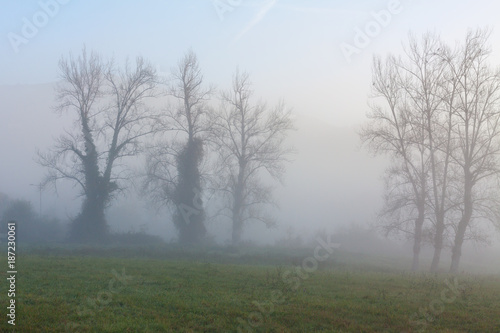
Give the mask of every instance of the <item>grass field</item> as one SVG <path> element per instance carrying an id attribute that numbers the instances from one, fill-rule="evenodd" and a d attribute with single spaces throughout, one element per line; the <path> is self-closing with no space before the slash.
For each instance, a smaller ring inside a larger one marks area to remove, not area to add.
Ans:
<path id="1" fill-rule="evenodd" d="M 340 252 L 328 260 L 317 265 L 306 261 L 305 270 L 300 268 L 301 262 L 311 251 L 295 252 L 269 249 L 230 251 L 205 249 L 159 248 L 65 248 L 37 248 L 18 253 L 17 258 L 16 305 L 16 326 L 13 330 L 4 314 L 0 327 L 1 332 L 280 332 L 500 332 L 500 277 L 496 276 L 412 274 L 390 267 L 390 263 L 378 258 L 377 264 L 369 265 L 366 259 Z M 7 293 L 6 270 L 2 270 L 2 309 L 7 309 Z M 6 268 L 6 258 L 2 255 L 0 265 Z"/>

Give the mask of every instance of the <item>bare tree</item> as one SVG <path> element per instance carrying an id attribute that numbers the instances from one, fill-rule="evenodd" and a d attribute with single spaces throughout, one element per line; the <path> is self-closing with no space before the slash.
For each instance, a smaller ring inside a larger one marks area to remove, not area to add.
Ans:
<path id="1" fill-rule="evenodd" d="M 450 272 L 458 272 L 461 250 L 468 229 L 476 214 L 497 222 L 499 217 L 491 203 L 496 201 L 492 196 L 484 197 L 484 186 L 488 187 L 495 183 L 500 170 L 498 159 L 500 151 L 500 71 L 492 70 L 487 62 L 490 51 L 487 45 L 489 34 L 486 30 L 468 31 L 464 45 L 456 52 L 454 57 L 444 58 L 452 73 L 457 86 L 457 95 L 452 104 L 454 125 L 452 134 L 456 142 L 457 146 L 452 155 L 454 162 L 460 167 L 462 174 L 462 212 L 461 217 L 457 225 L 452 251 L 452 260 Z M 483 215 L 481 211 L 488 211 Z"/>
<path id="2" fill-rule="evenodd" d="M 431 271 L 436 271 L 439 263 L 441 254 L 444 244 L 444 237 L 446 226 L 446 214 L 455 207 L 455 203 L 451 200 L 449 189 L 451 173 L 453 169 L 450 165 L 451 153 L 454 148 L 452 142 L 452 130 L 453 126 L 450 103 L 453 103 L 456 91 L 456 84 L 447 68 L 446 64 L 443 58 L 448 56 L 446 47 L 437 36 L 427 33 L 419 40 L 410 35 L 409 46 L 406 50 L 406 61 L 399 60 L 398 69 L 401 74 L 401 86 L 412 114 L 421 116 L 422 120 L 417 126 L 422 126 L 426 133 L 421 138 L 428 154 L 430 179 L 427 193 L 426 204 L 432 214 L 428 214 L 428 218 L 433 224 L 433 236 L 432 243 L 434 247 L 434 254 L 431 266 Z"/>
<path id="3" fill-rule="evenodd" d="M 392 165 L 388 170 L 386 178 L 387 182 L 385 200 L 385 206 L 380 213 L 380 222 L 386 234 L 393 232 L 408 234 L 413 240 L 413 255 L 412 270 L 418 269 L 420 251 L 422 244 L 422 234 L 423 226 L 426 216 L 426 207 L 425 203 L 428 190 L 428 178 L 429 160 L 425 140 L 426 133 L 424 125 L 425 117 L 421 114 L 414 114 L 405 97 L 398 60 L 394 56 L 389 56 L 384 63 L 379 57 L 374 57 L 373 68 L 373 97 L 383 102 L 385 107 L 373 103 L 368 117 L 371 122 L 361 130 L 361 140 L 376 154 L 387 154 L 392 157 Z"/>
<path id="4" fill-rule="evenodd" d="M 215 114 L 212 135 L 212 140 L 219 156 L 218 187 L 222 192 L 225 200 L 227 215 L 232 219 L 232 244 L 238 244 L 241 240 L 244 224 L 251 220 L 259 220 L 270 226 L 274 224 L 273 220 L 265 214 L 264 210 L 266 205 L 272 204 L 272 188 L 263 183 L 264 172 L 273 179 L 280 179 L 285 170 L 284 163 L 292 150 L 285 147 L 284 142 L 287 132 L 293 129 L 290 111 L 281 103 L 272 109 L 268 109 L 264 103 L 252 104 L 252 95 L 251 84 L 248 74 L 237 72 L 233 78 L 231 90 L 221 93 L 221 107 L 219 112 Z"/>
<path id="5" fill-rule="evenodd" d="M 136 59 L 135 67 L 131 68 L 128 63 L 123 70 L 118 70 L 112 62 L 106 63 L 94 52 L 88 54 L 85 48 L 77 59 L 70 55 L 69 59 L 61 58 L 59 65 L 62 82 L 57 89 L 58 104 L 56 108 L 59 112 L 72 112 L 76 117 L 74 129 L 68 131 L 57 140 L 55 147 L 47 153 L 39 153 L 38 162 L 50 170 L 45 182 L 55 182 L 60 179 L 69 179 L 81 187 L 84 199 L 81 211 L 72 224 L 71 237 L 78 241 L 92 241 L 104 237 L 108 232 L 105 216 L 105 208 L 109 205 L 114 193 L 121 188 L 120 179 L 128 178 L 125 167 L 116 163 L 124 158 L 137 155 L 140 150 L 142 138 L 154 131 L 153 113 L 143 104 L 146 99 L 156 96 L 156 75 L 154 69 L 141 58 Z"/>
<path id="6" fill-rule="evenodd" d="M 395 159 L 390 169 L 385 208 L 382 215 L 389 218 L 385 225 L 386 231 L 392 230 L 410 232 L 405 228 L 409 216 L 415 215 L 413 268 L 416 268 L 416 254 L 422 234 L 417 227 L 427 220 L 433 224 L 429 229 L 435 250 L 431 270 L 437 269 L 446 236 L 454 231 L 451 272 L 457 272 L 464 239 L 481 241 L 485 239 L 477 222 L 485 220 L 498 221 L 498 175 L 499 171 L 498 156 L 500 151 L 499 130 L 500 113 L 499 108 L 500 72 L 490 70 L 486 62 L 489 52 L 485 45 L 488 34 L 484 31 L 468 32 L 465 45 L 452 51 L 448 46 L 432 35 L 426 34 L 420 42 L 411 37 L 404 61 L 389 55 L 383 67 L 377 57 L 374 64 L 374 89 L 376 97 L 381 97 L 388 106 L 384 109 L 375 106 L 369 115 L 371 122 L 362 133 L 362 138 L 367 141 L 375 152 L 390 152 Z"/>
<path id="7" fill-rule="evenodd" d="M 210 110 L 208 102 L 213 90 L 212 86 L 204 87 L 203 78 L 196 55 L 190 49 L 172 71 L 172 83 L 169 87 L 168 93 L 178 102 L 174 105 L 168 108 L 165 112 L 161 126 L 165 134 L 172 134 L 169 138 L 164 138 L 151 146 L 148 156 L 147 165 L 147 173 L 144 188 L 157 204 L 173 207 L 173 222 L 179 232 L 179 241 L 192 243 L 201 241 L 207 232 L 204 224 L 205 216 L 202 198 L 202 173 L 200 169 L 204 159 L 204 140 L 210 129 L 210 124 L 208 114 Z"/>

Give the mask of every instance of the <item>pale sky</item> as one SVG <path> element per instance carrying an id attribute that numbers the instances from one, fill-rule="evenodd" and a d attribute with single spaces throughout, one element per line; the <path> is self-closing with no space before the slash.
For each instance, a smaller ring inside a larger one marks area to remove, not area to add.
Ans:
<path id="1" fill-rule="evenodd" d="M 33 162 L 36 148 L 46 149 L 62 131 L 64 120 L 54 116 L 50 110 L 53 100 L 51 84 L 58 80 L 57 64 L 61 55 L 78 54 L 84 44 L 107 57 L 113 56 L 119 61 L 140 55 L 148 59 L 161 74 L 167 73 L 190 47 L 197 53 L 206 82 L 211 82 L 220 88 L 227 88 L 236 67 L 250 73 L 257 95 L 272 105 L 282 98 L 296 115 L 306 116 L 326 126 L 319 138 L 317 124 L 296 124 L 318 137 L 294 137 L 298 144 L 306 149 L 321 142 L 328 147 L 323 159 L 303 158 L 289 168 L 289 187 L 277 190 L 279 196 L 291 195 L 282 205 L 284 214 L 293 215 L 287 208 L 296 206 L 309 194 L 318 193 L 318 186 L 322 186 L 318 206 L 310 206 L 304 212 L 304 218 L 330 216 L 338 222 L 367 221 L 379 204 L 382 189 L 369 184 L 377 183 L 379 187 L 382 170 L 379 163 L 367 164 L 367 153 L 356 151 L 356 128 L 366 120 L 371 83 L 371 62 L 374 54 L 400 53 L 410 31 L 419 34 L 433 30 L 450 43 L 463 39 L 468 28 L 489 27 L 493 31 L 490 40 L 494 53 L 492 63 L 500 65 L 500 14 L 500 5 L 492 1 L 480 0 L 471 1 L 389 0 L 366 1 L 328 0 L 190 0 L 139 1 L 101 0 L 0 0 L 0 53 L 3 57 L 0 63 L 0 150 L 5 152 L 0 169 L 0 191 L 16 197 L 28 196 L 36 207 L 39 193 L 28 184 L 39 182 L 45 171 Z M 62 200 L 44 192 L 44 212 L 56 209 Z M 67 195 L 72 204 L 64 203 L 68 217 L 78 209 L 79 203 Z M 30 85 L 47 84 L 33 87 L 33 96 L 18 96 L 19 91 L 31 91 Z M 342 152 L 342 139 L 349 135 L 348 152 Z M 345 132 L 338 134 L 331 128 L 342 128 Z M 23 90 L 15 90 L 16 85 L 23 85 Z M 331 223 L 326 220 L 315 223 Z"/>
<path id="2" fill-rule="evenodd" d="M 0 51 L 4 60 L 0 63 L 0 84 L 29 84 L 57 81 L 57 60 L 70 52 L 78 53 L 83 44 L 107 56 L 113 55 L 119 59 L 141 55 L 147 57 L 161 71 L 167 72 L 188 48 L 192 47 L 198 55 L 207 80 L 223 86 L 237 67 L 251 73 L 253 80 L 266 97 L 282 98 L 298 113 L 308 114 L 338 126 L 352 126 L 362 122 L 366 113 L 366 98 L 369 91 L 371 57 L 375 53 L 397 52 L 410 30 L 419 33 L 429 30 L 437 32 L 449 40 L 461 39 L 468 27 L 493 27 L 491 42 L 496 50 L 500 47 L 500 35 L 496 28 L 500 6 L 497 2 L 483 0 L 469 1 L 390 0 L 376 1 L 319 0 L 315 1 L 281 0 L 201 0 L 135 1 L 59 0 L 19 1 L 1 0 L 0 27 Z M 353 45 L 358 31 L 365 31 L 371 27 L 372 34 L 366 46 L 360 47 L 349 63 L 341 50 L 342 43 Z M 381 11 L 391 11 L 390 17 L 380 16 Z M 374 13 L 379 13 L 380 24 L 376 20 Z M 28 29 L 32 23 L 36 30 Z"/>

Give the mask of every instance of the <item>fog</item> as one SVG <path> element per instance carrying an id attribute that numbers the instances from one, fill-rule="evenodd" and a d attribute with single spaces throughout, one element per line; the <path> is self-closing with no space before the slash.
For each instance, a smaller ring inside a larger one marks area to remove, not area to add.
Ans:
<path id="1" fill-rule="evenodd" d="M 385 238 L 383 234 L 374 230 L 377 214 L 381 207 L 383 186 L 382 176 L 388 161 L 382 157 L 374 157 L 362 148 L 358 134 L 359 126 L 339 127 L 323 121 L 314 116 L 295 114 L 294 119 L 297 129 L 290 134 L 286 144 L 295 147 L 297 153 L 287 168 L 283 185 L 276 184 L 275 194 L 279 207 L 272 212 L 278 223 L 271 230 L 261 223 L 251 223 L 245 229 L 244 240 L 260 246 L 280 244 L 287 240 L 291 246 L 308 246 L 319 232 L 342 235 L 351 232 L 351 236 L 340 237 L 339 241 L 344 242 L 342 249 L 349 252 L 392 257 L 411 257 L 411 241 L 403 238 Z M 62 128 L 71 128 L 72 124 L 70 117 L 53 113 L 54 95 L 55 84 L 5 85 L 0 86 L 0 94 L 9 123 L 2 132 L 1 146 L 8 156 L 2 164 L 1 182 L 2 192 L 12 199 L 25 199 L 31 202 L 34 209 L 38 213 L 40 202 L 40 192 L 36 186 L 43 178 L 46 171 L 35 162 L 36 151 L 50 148 Z M 177 232 L 171 221 L 170 211 L 153 205 L 138 193 L 140 179 L 131 179 L 128 190 L 113 201 L 107 212 L 107 218 L 112 232 L 142 232 L 159 236 L 167 242 L 176 242 Z M 56 188 L 48 187 L 41 191 L 41 215 L 59 218 L 64 223 L 69 223 L 78 213 L 81 207 L 81 192 L 69 182 L 59 181 Z M 464 269 L 489 273 L 498 272 L 498 265 L 492 267 L 491 263 L 499 260 L 499 238 L 493 229 L 492 246 L 468 244 L 464 249 L 463 265 Z M 215 216 L 207 221 L 208 234 L 220 245 L 229 244 L 231 236 L 231 223 L 230 219 Z M 131 162 L 137 175 L 141 174 L 144 163 L 143 155 Z M 423 260 L 431 261 L 433 249 L 429 244 L 423 251 Z"/>
<path id="2" fill-rule="evenodd" d="M 468 27 L 492 25 L 493 59 L 498 59 L 498 32 L 494 30 L 496 6 L 486 2 L 390 2 L 380 1 L 332 4 L 327 1 L 316 1 L 306 4 L 296 1 L 246 1 L 227 7 L 217 7 L 216 1 L 141 5 L 115 2 L 99 3 L 61 2 L 49 9 L 34 0 L 19 4 L 8 4 L 2 15 L 2 41 L 0 45 L 4 59 L 0 65 L 0 96 L 3 120 L 0 126 L 0 150 L 4 152 L 0 169 L 0 191 L 12 199 L 26 199 L 45 216 L 54 216 L 66 224 L 78 214 L 82 201 L 79 190 L 66 181 L 57 182 L 57 189 L 47 188 L 40 193 L 37 187 L 47 171 L 35 162 L 36 152 L 48 150 L 60 134 L 74 125 L 70 114 L 55 114 L 55 85 L 59 82 L 57 65 L 60 57 L 79 53 L 83 45 L 108 57 L 114 57 L 118 63 L 140 55 L 151 61 L 160 75 L 167 74 L 189 47 L 197 54 L 205 80 L 226 89 L 236 68 L 250 72 L 256 96 L 270 104 L 283 100 L 292 109 L 296 130 L 289 134 L 286 144 L 298 151 L 287 166 L 283 184 L 275 183 L 274 195 L 280 207 L 272 212 L 278 223 L 272 230 L 257 222 L 245 227 L 244 240 L 262 245 L 273 244 L 291 235 L 300 236 L 305 242 L 322 229 L 334 234 L 354 226 L 363 230 L 373 230 L 382 203 L 382 177 L 388 161 L 386 157 L 373 157 L 361 144 L 358 133 L 366 119 L 369 103 L 372 55 L 399 51 L 410 30 L 417 34 L 427 31 L 436 31 L 451 42 L 462 37 Z M 141 182 L 136 179 L 130 182 L 128 191 L 114 200 L 106 214 L 112 232 L 135 232 L 142 230 L 170 242 L 176 240 L 176 231 L 166 209 L 153 207 L 138 191 Z M 230 242 L 230 221 L 222 218 L 207 219 L 208 234 L 219 244 Z M 466 251 L 464 259 L 477 262 L 477 258 L 499 255 L 497 234 L 493 230 L 491 238 L 492 246 Z M 405 239 L 386 239 L 375 231 L 373 235 L 394 246 L 391 251 L 411 255 L 411 244 Z M 358 46 L 359 32 L 378 20 L 384 20 L 364 45 Z M 144 170 L 144 155 L 128 161 L 138 175 Z M 352 250 L 374 253 L 377 249 L 350 243 Z M 44 9 L 48 13 L 37 27 L 29 26 Z M 160 100 L 152 102 L 160 110 L 166 104 Z M 379 17 L 387 10 L 392 13 L 389 17 Z M 345 47 L 356 46 L 354 54 Z"/>
<path id="3" fill-rule="evenodd" d="M 109 332 L 351 332 L 499 332 L 498 297 L 500 287 L 500 34 L 497 27 L 500 4 L 484 0 L 443 1 L 379 0 L 372 1 L 284 0 L 96 1 L 30 0 L 1 2 L 0 21 L 0 211 L 1 285 L 3 316 L 0 331 Z"/>
<path id="4" fill-rule="evenodd" d="M 338 127 L 325 123 L 313 116 L 294 115 L 297 130 L 290 134 L 286 144 L 295 148 L 297 152 L 287 169 L 283 185 L 277 184 L 275 195 L 280 207 L 274 213 L 279 222 L 277 228 L 267 231 L 264 225 L 257 223 L 248 229 L 247 238 L 261 244 L 268 244 L 283 236 L 285 230 L 292 228 L 295 233 L 310 236 L 319 229 L 331 230 L 351 223 L 365 224 L 372 220 L 381 203 L 380 196 L 382 188 L 381 175 L 385 166 L 383 159 L 371 157 L 361 146 L 356 127 Z M 27 198 L 38 211 L 39 204 L 39 190 L 34 186 L 42 180 L 46 171 L 35 162 L 36 152 L 50 148 L 54 139 L 61 133 L 63 128 L 71 128 L 72 120 L 67 115 L 59 115 L 53 112 L 54 98 L 54 86 L 50 84 L 1 86 L 1 97 L 7 110 L 23 110 L 23 112 L 9 112 L 8 125 L 3 133 L 2 149 L 12 152 L 3 167 L 2 192 L 13 198 Z M 154 209 L 136 193 L 137 178 L 127 193 L 119 197 L 109 208 L 109 222 L 114 231 L 138 230 L 143 225 L 151 233 L 158 234 L 166 240 L 175 238 L 176 234 L 167 212 Z M 80 191 L 64 181 L 59 181 L 55 190 L 49 186 L 42 191 L 42 214 L 50 214 L 64 220 L 77 214 L 81 204 Z M 226 241 L 230 232 L 224 222 L 209 221 L 211 234 L 220 242 Z M 132 163 L 139 176 L 145 159 L 141 156 Z M 11 137 L 22 138 L 13 150 Z"/>

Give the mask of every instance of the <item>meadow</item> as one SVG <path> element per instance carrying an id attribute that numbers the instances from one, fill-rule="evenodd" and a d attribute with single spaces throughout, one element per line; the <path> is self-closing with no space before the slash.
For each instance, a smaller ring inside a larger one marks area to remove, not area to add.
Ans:
<path id="1" fill-rule="evenodd" d="M 89 247 L 61 246 L 57 247 L 30 247 L 17 253 L 16 308 L 16 326 L 9 325 L 4 314 L 0 326 L 1 332 L 319 332 L 500 332 L 500 276 L 464 274 L 454 276 L 446 274 L 411 273 L 399 268 L 393 261 L 384 258 L 370 257 L 337 251 L 327 260 L 315 264 L 303 259 L 310 258 L 313 250 L 299 250 L 272 248 L 235 249 L 228 247 L 206 248 L 185 248 L 174 246 L 140 247 Z M 6 270 L 2 270 L 0 289 L 3 310 L 8 305 L 6 299 L 8 286 Z M 0 259 L 1 268 L 7 266 L 6 259 L 4 255 Z"/>

